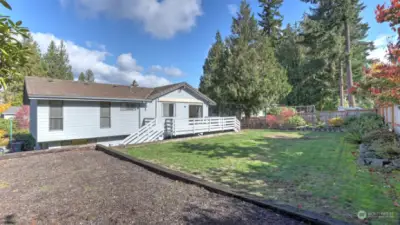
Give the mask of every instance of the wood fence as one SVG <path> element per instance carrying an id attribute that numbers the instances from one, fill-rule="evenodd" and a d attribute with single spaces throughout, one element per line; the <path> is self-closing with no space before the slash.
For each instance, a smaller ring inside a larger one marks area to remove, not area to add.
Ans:
<path id="1" fill-rule="evenodd" d="M 399 105 L 387 104 L 385 105 L 379 105 L 378 108 L 378 114 L 384 117 L 385 118 L 385 122 L 389 125 L 389 128 L 396 132 L 398 134 L 400 134 L 400 112 Z"/>
<path id="2" fill-rule="evenodd" d="M 334 118 L 339 117 L 343 119 L 350 116 L 356 116 L 360 115 L 364 113 L 374 113 L 378 112 L 374 109 L 370 109 L 372 110 L 359 110 L 337 111 L 324 111 L 313 113 L 306 113 L 300 112 L 296 114 L 304 118 L 308 123 L 312 123 L 313 125 L 317 124 L 318 121 L 324 122 L 327 124 L 330 119 Z M 254 117 L 247 119 L 243 119 L 241 122 L 243 130 L 244 129 L 264 129 L 268 128 L 268 127 L 265 116 L 261 117 Z M 400 120 L 400 115 L 398 116 L 399 120 Z M 399 132 L 400 130 L 400 123 L 399 125 Z"/>

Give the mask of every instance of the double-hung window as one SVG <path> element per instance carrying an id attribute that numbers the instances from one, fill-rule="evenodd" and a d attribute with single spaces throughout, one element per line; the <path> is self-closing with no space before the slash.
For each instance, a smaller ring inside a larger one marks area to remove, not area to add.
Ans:
<path id="1" fill-rule="evenodd" d="M 163 103 L 163 117 L 175 117 L 175 104 L 173 103 Z"/>
<path id="2" fill-rule="evenodd" d="M 62 131 L 63 129 L 63 102 L 61 101 L 49 101 L 49 110 L 50 108 L 49 117 L 49 127 L 50 131 Z"/>
<path id="3" fill-rule="evenodd" d="M 100 105 L 100 128 L 111 128 L 111 103 L 107 102 L 101 102 Z"/>

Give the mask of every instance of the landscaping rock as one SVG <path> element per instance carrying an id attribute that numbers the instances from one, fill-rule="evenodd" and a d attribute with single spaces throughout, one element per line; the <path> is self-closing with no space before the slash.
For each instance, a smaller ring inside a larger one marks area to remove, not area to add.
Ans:
<path id="1" fill-rule="evenodd" d="M 394 159 L 396 160 L 392 160 L 391 163 L 393 165 L 394 169 L 400 169 L 400 159 Z"/>

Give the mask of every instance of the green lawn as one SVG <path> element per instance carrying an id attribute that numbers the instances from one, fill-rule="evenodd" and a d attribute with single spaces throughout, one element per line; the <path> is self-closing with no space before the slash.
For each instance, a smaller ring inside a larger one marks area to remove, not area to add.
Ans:
<path id="1" fill-rule="evenodd" d="M 391 218 L 373 218 L 369 220 L 374 224 L 394 224 L 400 216 L 397 214 L 400 209 L 394 205 L 395 201 L 399 202 L 400 186 L 400 173 L 398 172 L 387 175 L 377 172 L 372 172 L 364 167 L 356 166 L 354 152 L 357 152 L 357 146 L 348 144 L 343 139 L 343 133 L 279 132 L 266 130 L 247 130 L 237 134 L 231 134 L 210 138 L 150 145 L 130 149 L 126 150 L 132 156 L 160 164 L 173 169 L 193 174 L 207 180 L 232 187 L 242 192 L 250 193 L 264 198 L 314 211 L 351 222 L 361 222 L 355 218 L 359 210 L 374 213 L 392 212 Z"/>

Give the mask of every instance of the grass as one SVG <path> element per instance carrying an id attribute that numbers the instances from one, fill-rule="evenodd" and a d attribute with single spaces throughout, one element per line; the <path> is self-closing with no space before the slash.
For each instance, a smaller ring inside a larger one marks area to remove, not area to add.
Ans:
<path id="1" fill-rule="evenodd" d="M 128 154 L 146 160 L 180 171 L 193 174 L 207 180 L 232 187 L 242 192 L 248 193 L 279 202 L 291 205 L 355 223 L 361 223 L 356 216 L 360 209 L 372 214 L 391 212 L 384 218 L 369 217 L 368 221 L 374 224 L 388 224 L 395 223 L 400 215 L 399 208 L 394 205 L 399 202 L 400 186 L 400 173 L 396 172 L 388 174 L 372 171 L 365 167 L 358 166 L 355 162 L 356 158 L 357 146 L 346 143 L 341 133 L 283 132 L 278 132 L 267 130 L 247 130 L 241 133 L 226 135 L 210 138 L 150 145 L 128 149 Z"/>

